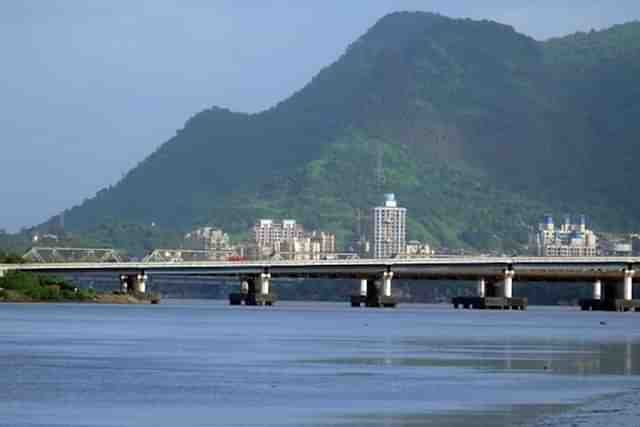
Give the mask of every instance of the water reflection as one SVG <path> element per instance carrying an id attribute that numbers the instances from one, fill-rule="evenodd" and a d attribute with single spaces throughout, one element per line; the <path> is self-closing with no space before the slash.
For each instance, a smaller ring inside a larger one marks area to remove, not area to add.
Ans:
<path id="1" fill-rule="evenodd" d="M 515 381 L 530 386 L 535 383 L 535 378 L 549 378 L 548 389 L 554 389 L 554 378 L 575 378 L 575 385 L 588 387 L 593 379 L 602 378 L 607 382 L 622 377 L 634 377 L 640 375 L 640 343 L 628 339 L 623 342 L 595 343 L 591 341 L 563 340 L 534 340 L 507 338 L 497 343 L 495 339 L 460 342 L 454 339 L 437 340 L 413 338 L 393 347 L 403 349 L 402 353 L 386 354 L 379 358 L 372 356 L 307 360 L 303 363 L 331 365 L 341 368 L 390 368 L 416 370 L 430 368 L 442 370 L 445 375 L 450 375 L 448 382 L 453 384 L 461 371 L 468 374 L 463 374 L 460 383 L 468 382 L 470 388 L 484 381 L 491 383 L 496 376 L 507 374 Z M 390 413 L 373 409 L 367 416 L 346 416 L 339 422 L 329 423 L 335 425 L 400 427 L 445 425 L 450 426 L 495 425 L 514 425 L 538 416 L 559 413 L 577 406 L 574 402 L 560 400 L 556 403 L 541 402 L 522 405 L 516 398 L 513 404 L 489 405 L 483 410 L 460 408 L 447 410 L 431 409 L 415 414 Z M 424 393 L 430 399 L 434 399 L 432 393 Z M 448 392 L 443 389 L 441 397 Z"/>
<path id="2" fill-rule="evenodd" d="M 493 341 L 476 342 L 472 344 L 458 343 L 452 341 L 422 342 L 412 340 L 412 351 L 394 352 L 386 352 L 383 356 L 377 357 L 372 355 L 330 358 L 306 359 L 302 363 L 327 364 L 361 366 L 467 368 L 489 371 L 518 371 L 530 373 L 592 376 L 597 375 L 614 375 L 635 376 L 640 375 L 640 343 L 629 340 L 623 343 L 561 342 L 545 342 L 505 340 L 502 344 L 497 344 Z"/>

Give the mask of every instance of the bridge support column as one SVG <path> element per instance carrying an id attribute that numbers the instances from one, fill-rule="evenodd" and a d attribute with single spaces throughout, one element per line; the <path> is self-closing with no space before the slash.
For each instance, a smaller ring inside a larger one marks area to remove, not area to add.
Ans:
<path id="1" fill-rule="evenodd" d="M 513 270 L 505 270 L 504 275 L 505 275 L 503 285 L 504 298 L 510 299 L 513 298 L 513 280 L 514 274 L 515 274 Z"/>
<path id="2" fill-rule="evenodd" d="M 260 294 L 263 295 L 269 295 L 270 291 L 270 274 L 266 273 L 262 273 L 260 277 Z"/>
<path id="3" fill-rule="evenodd" d="M 588 299 L 581 299 L 579 302 L 582 310 L 587 311 L 595 310 L 602 311 L 640 311 L 640 301 L 633 299 L 633 278 L 635 274 L 634 270 L 628 268 L 623 271 L 623 282 L 611 280 L 602 281 L 598 280 L 594 283 L 594 290 L 592 298 Z"/>
<path id="4" fill-rule="evenodd" d="M 602 300 L 602 281 L 600 280 L 596 280 L 593 285 L 593 300 Z"/>
<path id="5" fill-rule="evenodd" d="M 145 273 L 140 273 L 135 275 L 129 274 L 124 274 L 120 276 L 120 293 L 139 293 L 143 294 L 146 293 L 146 282 L 148 277 Z"/>
<path id="6" fill-rule="evenodd" d="M 386 297 L 390 297 L 392 296 L 391 289 L 391 281 L 393 276 L 393 272 L 385 272 L 383 275 L 383 296 Z"/>
<path id="7" fill-rule="evenodd" d="M 627 268 L 624 272 L 623 293 L 623 299 L 626 301 L 631 301 L 633 298 L 633 277 L 636 271 Z"/>
<path id="8" fill-rule="evenodd" d="M 367 303 L 368 288 L 369 280 L 365 278 L 366 279 L 360 279 L 360 284 L 359 291 L 351 295 L 350 300 L 352 307 L 359 307 L 363 304 Z"/>
<path id="9" fill-rule="evenodd" d="M 0 278 L 1 278 L 5 277 L 7 270 L 3 269 L 0 269 Z"/>
<path id="10" fill-rule="evenodd" d="M 229 299 L 230 305 L 240 305 L 244 303 L 247 305 L 255 305 L 255 298 L 256 290 L 255 279 L 251 278 L 241 278 L 240 287 L 240 292 L 234 292 L 229 295 Z"/>
<path id="11" fill-rule="evenodd" d="M 484 278 L 480 278 L 482 279 L 479 279 L 477 285 L 477 289 L 478 297 L 483 298 L 486 296 L 486 283 Z"/>
<path id="12" fill-rule="evenodd" d="M 146 281 L 148 278 L 147 274 L 141 273 L 134 277 L 133 282 L 133 292 L 138 293 L 142 293 L 142 294 L 146 293 Z"/>
<path id="13" fill-rule="evenodd" d="M 392 295 L 392 291 L 391 288 L 392 284 L 392 280 L 394 273 L 389 271 L 383 273 L 382 282 L 382 294 L 380 298 L 379 306 L 391 308 L 396 307 L 397 303 L 395 299 Z"/>
<path id="14" fill-rule="evenodd" d="M 240 289 L 240 293 L 244 294 L 248 294 L 249 292 L 249 284 L 247 280 L 242 280 L 241 282 Z"/>
<path id="15" fill-rule="evenodd" d="M 248 306 L 271 306 L 276 300 L 276 295 L 270 290 L 270 281 L 271 277 L 269 273 L 263 273 L 257 276 L 242 278 L 240 285 L 240 292 L 231 293 L 229 296 L 230 305 L 239 305 L 244 304 Z"/>
<path id="16" fill-rule="evenodd" d="M 478 309 L 503 309 L 526 310 L 528 303 L 527 298 L 513 298 L 513 278 L 515 274 L 514 270 L 506 269 L 503 274 L 496 277 L 490 277 L 489 279 L 481 278 L 477 280 L 477 296 L 457 296 L 452 299 L 453 308 Z M 503 280 L 500 279 L 502 275 Z"/>

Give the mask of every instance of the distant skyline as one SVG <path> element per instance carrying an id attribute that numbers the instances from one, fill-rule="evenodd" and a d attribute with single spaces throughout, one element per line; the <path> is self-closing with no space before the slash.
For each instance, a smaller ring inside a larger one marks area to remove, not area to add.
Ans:
<path id="1" fill-rule="evenodd" d="M 19 227 L 35 225 L 92 196 L 102 188 L 116 183 L 125 173 L 173 135 L 195 113 L 215 105 L 246 112 L 257 112 L 276 104 L 304 86 L 321 69 L 337 59 L 351 43 L 387 13 L 404 10 L 430 11 L 457 18 L 489 19 L 514 26 L 516 30 L 540 40 L 640 19 L 640 1 L 617 0 L 614 5 L 595 0 L 535 1 L 503 0 L 445 0 L 312 1 L 198 0 L 179 2 L 162 0 L 97 2 L 8 0 L 0 3 L 0 49 L 3 54 L 0 84 L 0 138 L 2 149 L 0 159 L 0 227 L 15 232 Z"/>

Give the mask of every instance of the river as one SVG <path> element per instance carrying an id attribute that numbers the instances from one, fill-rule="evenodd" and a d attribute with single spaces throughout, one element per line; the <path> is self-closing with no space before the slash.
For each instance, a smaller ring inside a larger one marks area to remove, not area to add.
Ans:
<path id="1" fill-rule="evenodd" d="M 430 425 L 570 425 L 576 418 L 584 421 L 581 425 L 637 425 L 640 403 L 640 313 L 598 313 L 566 308 L 532 307 L 526 312 L 464 311 L 437 305 L 403 305 L 396 309 L 353 309 L 346 304 L 282 302 L 273 307 L 231 307 L 222 301 L 172 301 L 156 305 L 27 304 L 0 304 L 0 426 L 112 427 L 119 426 L 407 426 Z"/>

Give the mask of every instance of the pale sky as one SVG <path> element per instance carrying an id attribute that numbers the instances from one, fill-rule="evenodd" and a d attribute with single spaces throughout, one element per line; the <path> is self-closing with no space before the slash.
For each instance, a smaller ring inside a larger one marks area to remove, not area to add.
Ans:
<path id="1" fill-rule="evenodd" d="M 421 10 L 441 13 L 448 16 L 490 19 L 514 26 L 519 31 L 539 39 L 602 28 L 640 18 L 639 0 L 330 0 L 203 0 L 181 1 L 155 0 L 115 0 L 100 2 L 66 0 L 2 0 L 0 10 L 0 228 L 12 230 L 39 223 L 114 183 L 128 170 L 176 132 L 192 114 L 214 105 L 250 113 L 267 108 L 299 89 L 323 67 L 336 60 L 346 47 L 385 14 L 402 10 Z"/>

